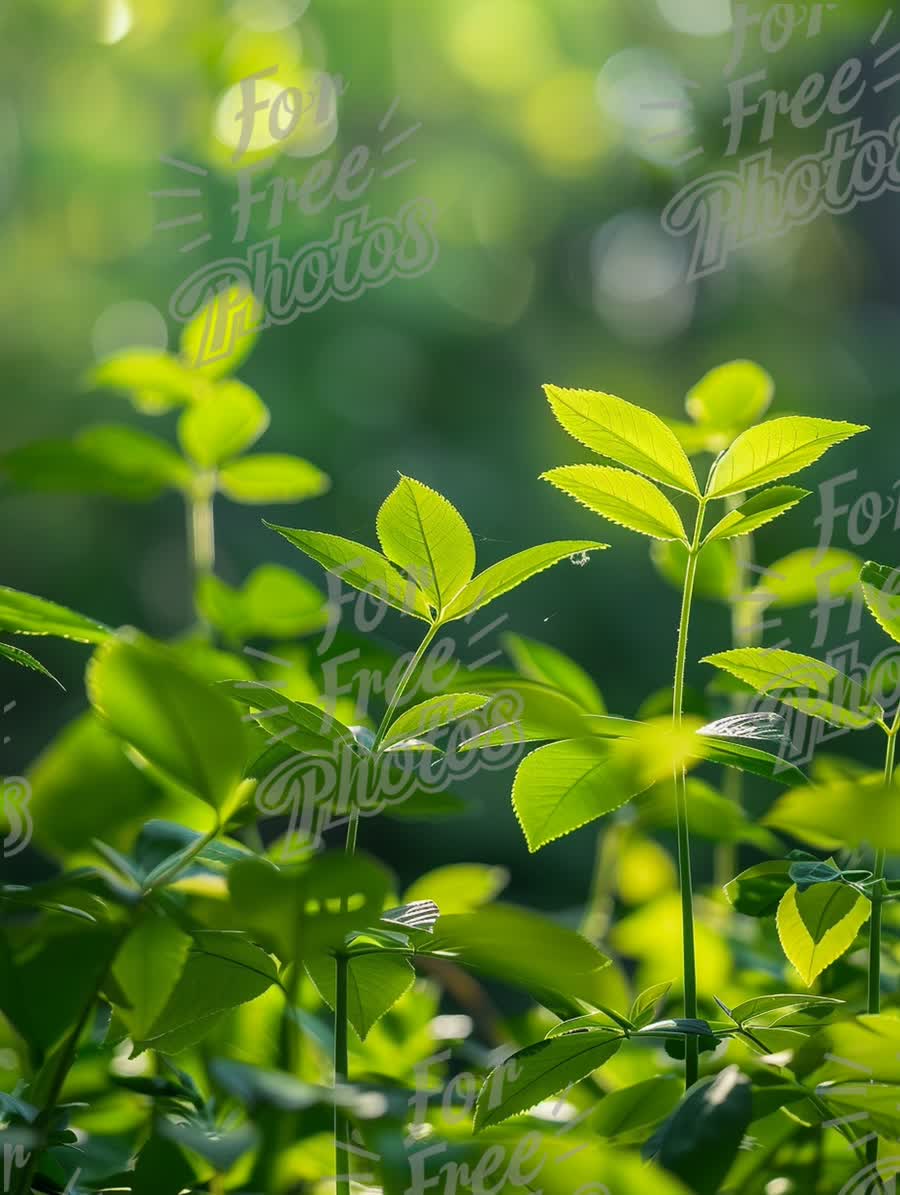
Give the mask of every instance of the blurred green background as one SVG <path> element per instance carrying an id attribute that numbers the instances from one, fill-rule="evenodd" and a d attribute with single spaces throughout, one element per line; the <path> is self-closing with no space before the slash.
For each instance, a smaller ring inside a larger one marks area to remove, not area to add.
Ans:
<path id="1" fill-rule="evenodd" d="M 436 204 L 440 259 L 421 279 L 402 280 L 266 330 L 239 375 L 259 391 L 274 415 L 261 449 L 305 455 L 332 475 L 332 492 L 302 507 L 217 507 L 218 571 L 235 584 L 262 560 L 277 560 L 316 577 L 298 553 L 259 524 L 261 515 L 374 543 L 374 513 L 401 470 L 439 489 L 457 504 L 476 534 L 481 566 L 544 538 L 600 538 L 614 545 L 584 568 L 562 565 L 504 600 L 505 627 L 555 644 L 589 668 L 614 712 L 629 714 L 671 675 L 678 596 L 655 575 L 644 540 L 603 525 L 536 479 L 544 468 L 587 458 L 553 421 L 539 389 L 543 382 L 608 390 L 668 417 L 683 418 L 684 393 L 713 365 L 737 357 L 755 358 L 776 378 L 775 413 L 800 412 L 872 424 L 873 432 L 836 450 L 805 485 L 858 469 L 838 495 L 850 503 L 868 490 L 896 500 L 900 226 L 894 193 L 739 252 L 719 274 L 686 282 L 688 246 L 662 231 L 659 214 L 685 181 L 724 166 L 727 62 L 733 13 L 725 0 L 194 0 L 17 0 L 0 14 L 0 243 L 5 283 L 0 311 L 5 449 L 39 437 L 64 437 L 92 420 L 144 421 L 123 398 L 88 390 L 80 380 L 98 359 L 129 344 L 176 348 L 179 329 L 167 312 L 172 292 L 202 263 L 245 251 L 234 242 L 238 165 L 302 182 L 320 158 L 338 162 L 356 145 L 367 145 L 376 161 L 390 136 L 415 128 L 391 160 L 414 156 L 415 164 L 389 178 L 377 177 L 362 200 L 376 219 L 421 196 Z M 54 494 L 19 494 L 3 490 L 2 583 L 55 599 L 114 625 L 132 622 L 160 636 L 174 635 L 191 620 L 183 515 L 175 496 L 148 506 Z M 557 910 L 584 900 L 594 846 L 590 828 L 529 858 L 510 807 L 511 773 L 477 778 L 478 812 L 445 826 L 364 823 L 361 837 L 407 877 L 443 860 L 469 858 L 511 866 L 514 897 Z M 343 77 L 336 118 L 232 162 L 238 81 L 275 64 L 280 85 L 310 86 L 318 71 Z M 48 642 L 41 658 L 66 682 L 66 694 L 10 666 L 2 670 L 2 750 L 4 774 L 15 774 L 82 704 L 82 649 Z M 887 11 L 877 2 L 843 0 L 814 38 L 800 28 L 782 53 L 766 56 L 753 40 L 742 70 L 767 68 L 771 86 L 795 89 L 812 70 L 830 76 L 856 52 L 872 71 L 872 35 Z M 335 200 L 316 218 L 291 210 L 274 234 L 259 204 L 247 243 L 280 234 L 283 255 L 327 234 L 345 205 Z M 817 541 L 818 494 L 757 538 L 763 562 Z M 833 116 L 802 131 L 780 117 L 772 144 L 776 165 L 821 149 Z M 698 603 L 690 657 L 727 646 L 728 612 Z M 900 554 L 891 514 L 866 544 L 850 542 L 846 518 L 838 521 L 833 543 L 894 564 Z M 900 89 L 869 89 L 858 111 L 866 127 L 888 128 Z M 811 651 L 813 624 L 802 610 L 767 637 Z M 409 623 L 391 615 L 378 630 L 387 644 L 412 647 Z M 845 611 L 834 613 L 829 643 L 848 639 Z M 172 413 L 150 422 L 151 430 L 174 438 Z M 200 189 L 197 198 L 151 198 L 180 186 Z M 701 143 L 705 152 L 680 167 L 671 161 Z M 196 222 L 167 230 L 154 227 L 193 212 Z M 212 239 L 186 254 L 180 248 L 206 231 Z M 201 167 L 203 175 L 177 170 L 165 157 Z M 487 639 L 462 654 L 485 655 Z M 647 108 L 674 98 L 685 107 Z"/>

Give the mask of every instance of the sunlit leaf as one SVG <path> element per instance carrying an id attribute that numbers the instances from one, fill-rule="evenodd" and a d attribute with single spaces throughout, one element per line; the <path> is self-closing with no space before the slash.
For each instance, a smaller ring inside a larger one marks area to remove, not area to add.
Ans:
<path id="1" fill-rule="evenodd" d="M 715 463 L 711 471 L 706 491 L 708 496 L 714 498 L 738 494 L 790 475 L 815 462 L 831 447 L 869 428 L 862 425 L 802 416 L 787 416 L 758 425 L 742 433 Z"/>
<path id="2" fill-rule="evenodd" d="M 330 478 L 306 459 L 284 454 L 260 454 L 246 456 L 223 465 L 217 474 L 219 490 L 234 502 L 249 504 L 270 504 L 299 502 L 319 496 L 330 488 Z"/>
<path id="3" fill-rule="evenodd" d="M 867 778 L 792 789 L 778 799 L 765 816 L 765 824 L 822 849 L 850 848 L 868 845 L 894 853 L 900 852 L 900 818 L 898 814 L 900 791 L 895 787 L 885 787 L 879 774 Z"/>
<path id="4" fill-rule="evenodd" d="M 784 895 L 778 907 L 776 922 L 781 943 L 786 955 L 809 987 L 818 975 L 852 946 L 860 929 L 869 917 L 871 909 L 870 901 L 843 883 L 816 884 L 801 894 L 793 884 Z"/>
<path id="5" fill-rule="evenodd" d="M 589 675 L 572 659 L 556 648 L 518 634 L 508 633 L 501 637 L 503 645 L 518 672 L 529 679 L 552 686 L 572 699 L 587 713 L 603 715 L 607 712 L 605 702 L 599 690 Z"/>
<path id="6" fill-rule="evenodd" d="M 793 883 L 790 877 L 790 863 L 782 859 L 758 864 L 744 871 L 723 887 L 724 891 L 732 906 L 739 912 L 752 917 L 759 917 L 775 915 L 780 902 Z"/>
<path id="7" fill-rule="evenodd" d="M 101 643 L 111 635 L 110 629 L 101 623 L 45 599 L 6 587 L 0 587 L 0 630 L 29 635 L 49 635 L 86 643 Z"/>
<path id="8" fill-rule="evenodd" d="M 29 653 L 21 649 L 5 643 L 0 643 L 0 657 L 33 671 L 38 672 L 53 680 L 62 688 L 61 682 L 39 661 Z"/>
<path id="9" fill-rule="evenodd" d="M 88 374 L 86 381 L 89 386 L 124 391 L 138 409 L 147 414 L 160 414 L 179 404 L 194 401 L 205 396 L 208 391 L 208 380 L 177 358 L 162 351 L 136 348 L 123 350 L 104 359 Z"/>
<path id="10" fill-rule="evenodd" d="M 372 1027 L 385 1015 L 413 984 L 416 974 L 407 959 L 382 952 L 353 957 L 347 962 L 347 1017 L 360 1038 L 364 1040 Z M 326 1004 L 334 1010 L 336 997 L 335 960 L 331 955 L 319 955 L 306 960 L 306 968 Z"/>
<path id="11" fill-rule="evenodd" d="M 788 608 L 815 603 L 821 600 L 837 599 L 849 596 L 857 587 L 862 561 L 851 552 L 829 547 L 824 549 L 801 549 L 777 560 L 764 570 L 762 579 L 752 592 L 754 605 L 760 611 L 765 607 Z"/>
<path id="12" fill-rule="evenodd" d="M 119 1015 L 125 1019 L 132 1037 L 138 1039 L 146 1035 L 168 1001 L 181 975 L 193 944 L 191 938 L 166 917 L 150 913 L 130 934 L 117 954 L 113 967 L 113 976 L 130 1004 L 127 1010 L 119 1009 Z"/>
<path id="13" fill-rule="evenodd" d="M 774 392 L 774 382 L 768 373 L 755 362 L 747 360 L 735 360 L 716 367 L 707 373 L 688 393 L 685 400 L 685 407 L 691 418 L 698 423 L 719 430 L 739 430 L 756 422 L 763 416 L 771 403 Z"/>
<path id="14" fill-rule="evenodd" d="M 432 697 L 402 712 L 388 728 L 380 745 L 386 749 L 411 738 L 425 737 L 433 731 L 480 709 L 487 704 L 490 698 L 477 694 L 453 693 Z"/>
<path id="15" fill-rule="evenodd" d="M 418 878 L 405 892 L 404 899 L 408 902 L 427 899 L 434 901 L 443 915 L 471 912 L 495 899 L 509 882 L 509 874 L 506 868 L 476 863 L 447 864 L 428 872 Z"/>
<path id="16" fill-rule="evenodd" d="M 542 478 L 589 509 L 616 524 L 658 540 L 675 540 L 686 541 L 686 534 L 679 514 L 667 497 L 651 482 L 639 474 L 607 466 L 589 465 L 575 465 L 556 468 L 541 474 Z"/>
<path id="17" fill-rule="evenodd" d="M 871 614 L 886 633 L 894 640 L 900 643 L 900 568 L 892 568 L 869 561 L 865 563 L 860 575 L 865 602 Z"/>
<path id="18" fill-rule="evenodd" d="M 606 548 L 610 545 L 589 541 L 559 541 L 526 549 L 490 567 L 472 579 L 455 598 L 445 613 L 447 620 L 466 617 L 518 586 L 535 575 L 568 558 L 587 558 L 587 553 Z"/>
<path id="19" fill-rule="evenodd" d="M 729 603 L 739 594 L 740 582 L 738 570 L 731 547 L 722 542 L 713 541 L 702 546 L 698 554 L 695 584 L 695 595 L 705 599 Z M 658 542 L 651 544 L 651 557 L 658 570 L 669 583 L 680 592 L 683 587 L 686 570 L 688 550 L 684 544 L 676 541 Z"/>
<path id="20" fill-rule="evenodd" d="M 218 378 L 237 369 L 249 354 L 259 334 L 261 307 L 253 292 L 245 287 L 235 285 L 225 288 L 209 299 L 200 310 L 184 327 L 180 339 L 180 355 L 191 369 L 199 371 L 210 378 Z"/>
<path id="21" fill-rule="evenodd" d="M 727 539 L 747 534 L 770 522 L 796 505 L 811 492 L 796 487 L 788 486 L 777 486 L 755 495 L 727 514 L 709 531 L 705 538 L 704 543 Z"/>
<path id="22" fill-rule="evenodd" d="M 201 468 L 211 469 L 238 455 L 254 444 L 268 427 L 270 414 L 264 403 L 252 389 L 240 382 L 232 380 L 218 384 L 206 399 L 191 406 L 182 414 L 178 424 L 178 437 L 184 451 Z"/>
<path id="23" fill-rule="evenodd" d="M 594 451 L 657 481 L 688 493 L 698 495 L 699 488 L 688 458 L 674 434 L 659 417 L 633 404 L 606 393 L 565 388 L 549 385 L 544 388 L 554 414 L 562 426 L 577 440 Z"/>
<path id="24" fill-rule="evenodd" d="M 861 729 L 883 720 L 883 711 L 860 684 L 828 664 L 798 653 L 776 648 L 740 648 L 705 657 L 703 661 L 723 670 L 752 686 L 757 693 L 775 696 L 780 701 L 805 713 L 846 728 Z"/>

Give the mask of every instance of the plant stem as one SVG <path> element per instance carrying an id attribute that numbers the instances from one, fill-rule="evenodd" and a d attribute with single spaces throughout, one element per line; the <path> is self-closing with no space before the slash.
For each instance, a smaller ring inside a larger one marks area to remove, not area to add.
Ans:
<path id="1" fill-rule="evenodd" d="M 886 850 L 878 849 L 875 854 L 874 873 L 875 882 L 871 889 L 871 914 L 869 936 L 867 1012 L 871 1014 L 879 1014 L 881 1009 L 881 997 L 880 992 L 883 883 L 886 861 Z M 884 784 L 889 785 L 893 782 L 897 733 L 900 728 L 900 706 L 888 733 L 884 772 Z M 876 1164 L 878 1156 L 878 1141 L 877 1137 L 866 1144 L 867 1160 Z"/>
<path id="2" fill-rule="evenodd" d="M 385 713 L 377 730 L 372 748 L 373 753 L 377 751 L 379 746 L 391 724 L 395 711 L 414 674 L 440 627 L 440 622 L 435 622 L 429 628 L 418 648 L 404 670 L 390 699 Z M 357 841 L 359 821 L 359 808 L 353 808 L 350 812 L 345 843 L 345 853 L 352 856 L 355 852 Z"/>
<path id="3" fill-rule="evenodd" d="M 690 837 L 687 798 L 686 772 L 683 767 L 677 767 L 674 774 L 679 872 L 682 914 L 684 1017 L 697 1019 L 697 994 Z M 692 542 L 689 549 L 683 591 L 681 613 L 679 623 L 673 690 L 673 726 L 677 729 L 682 725 L 685 669 L 691 609 L 706 502 L 701 498 L 699 502 Z M 695 1037 L 686 1037 L 685 1085 L 688 1089 L 696 1082 L 699 1071 L 699 1043 Z"/>
<path id="4" fill-rule="evenodd" d="M 349 959 L 344 955 L 338 953 L 335 957 L 336 977 L 334 1067 L 334 1077 L 335 1087 L 348 1078 L 348 1022 L 347 1013 L 348 967 Z M 335 1160 L 335 1185 L 336 1195 L 350 1195 L 350 1167 L 351 1155 L 349 1149 L 349 1125 L 346 1115 L 336 1102 L 334 1112 Z"/>
<path id="5" fill-rule="evenodd" d="M 215 561 L 215 543 L 213 501 L 215 490 L 214 482 L 209 474 L 200 474 L 195 477 L 192 489 L 186 496 L 187 534 L 191 567 L 193 597 L 196 602 L 197 587 L 202 579 L 213 572 Z"/>

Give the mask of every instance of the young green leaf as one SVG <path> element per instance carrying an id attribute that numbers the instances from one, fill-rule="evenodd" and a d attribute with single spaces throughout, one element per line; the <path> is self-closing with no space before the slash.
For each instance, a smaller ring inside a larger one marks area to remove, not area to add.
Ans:
<path id="1" fill-rule="evenodd" d="M 420 738 L 485 706 L 490 699 L 483 695 L 463 693 L 454 693 L 434 696 L 402 712 L 387 730 L 380 745 L 382 749 L 388 749 L 411 738 Z"/>
<path id="2" fill-rule="evenodd" d="M 355 588 L 397 609 L 426 621 L 432 621 L 427 602 L 412 580 L 404 577 L 378 552 L 364 545 L 327 533 L 287 528 L 264 521 L 265 525 L 281 535 L 328 571 Z"/>
<path id="3" fill-rule="evenodd" d="M 472 912 L 495 899 L 508 883 L 510 876 L 505 868 L 474 863 L 460 863 L 443 866 L 426 873 L 413 882 L 404 894 L 404 901 L 409 902 L 432 899 L 443 915 Z"/>
<path id="4" fill-rule="evenodd" d="M 860 576 L 864 598 L 869 611 L 884 631 L 896 642 L 900 642 L 900 568 L 892 568 L 869 561 L 863 567 Z"/>
<path id="5" fill-rule="evenodd" d="M 673 985 L 672 981 L 666 981 L 651 986 L 640 993 L 633 1002 L 628 1016 L 631 1021 L 638 1029 L 651 1023 L 657 1010 L 666 998 Z"/>
<path id="6" fill-rule="evenodd" d="M 772 420 L 744 431 L 715 463 L 710 473 L 706 493 L 709 498 L 720 498 L 741 493 L 795 473 L 818 460 L 829 448 L 869 428 L 862 425 L 802 416 L 790 416 Z"/>
<path id="7" fill-rule="evenodd" d="M 88 667 L 86 681 L 90 701 L 107 725 L 159 769 L 217 810 L 226 805 L 240 782 L 246 755 L 245 733 L 239 713 L 229 698 L 185 669 L 167 648 L 131 631 L 109 640 L 96 652 Z"/>
<path id="8" fill-rule="evenodd" d="M 237 701 L 249 707 L 258 722 L 294 751 L 316 756 L 336 757 L 341 749 L 355 753 L 357 745 L 351 730 L 323 708 L 308 703 L 291 701 L 276 690 L 261 682 L 235 681 L 222 681 L 218 687 Z"/>
<path id="9" fill-rule="evenodd" d="M 787 760 L 760 749 L 735 740 L 719 739 L 709 736 L 697 734 L 700 745 L 698 756 L 707 760 L 787 785 L 805 782 L 806 778 L 801 770 Z"/>
<path id="10" fill-rule="evenodd" d="M 180 356 L 190 368 L 198 371 L 210 378 L 218 378 L 235 371 L 250 353 L 258 337 L 261 324 L 261 305 L 253 292 L 246 287 L 237 284 L 224 288 L 211 298 L 184 327 L 180 339 Z"/>
<path id="11" fill-rule="evenodd" d="M 740 578 L 734 554 L 729 545 L 714 541 L 705 543 L 699 550 L 694 591 L 696 596 L 709 600 L 730 603 L 738 596 L 740 588 Z M 683 588 L 688 558 L 688 549 L 683 543 L 676 541 L 656 541 L 651 546 L 651 559 L 666 581 L 680 592 Z"/>
<path id="12" fill-rule="evenodd" d="M 530 1109 L 542 1101 L 586 1077 L 613 1057 L 624 1039 L 621 1032 L 598 1030 L 582 1033 L 576 1033 L 541 1041 L 520 1051 L 490 1072 L 486 1079 L 476 1102 L 474 1121 L 475 1131 L 480 1131 Z"/>
<path id="13" fill-rule="evenodd" d="M 895 786 L 883 786 L 881 774 L 870 777 L 792 789 L 777 800 L 763 819 L 767 825 L 821 849 L 860 848 L 867 845 L 893 853 L 900 853 L 900 819 L 897 815 L 899 792 Z"/>
<path id="14" fill-rule="evenodd" d="M 770 522 L 796 505 L 811 492 L 796 487 L 788 486 L 778 486 L 755 495 L 727 514 L 712 528 L 704 539 L 704 543 L 733 538 L 747 534 Z"/>
<path id="15" fill-rule="evenodd" d="M 796 551 L 776 561 L 766 569 L 763 579 L 752 592 L 752 600 L 757 611 L 764 607 L 789 608 L 815 603 L 821 600 L 843 598 L 851 595 L 857 587 L 862 561 L 852 553 L 836 548 L 810 548 Z"/>
<path id="16" fill-rule="evenodd" d="M 795 884 L 785 893 L 778 907 L 776 922 L 780 940 L 786 956 L 810 987 L 819 974 L 852 946 L 861 927 L 869 918 L 871 905 L 868 899 L 843 883 L 817 884 L 800 894 Z"/>
<path id="17" fill-rule="evenodd" d="M 774 383 L 770 375 L 754 361 L 736 360 L 716 367 L 707 373 L 688 393 L 685 402 L 686 411 L 696 423 L 720 431 L 740 430 L 758 421 L 770 406 L 774 393 Z"/>
<path id="18" fill-rule="evenodd" d="M 269 423 L 269 411 L 257 394 L 249 387 L 238 381 L 231 380 L 217 385 L 206 399 L 191 406 L 182 415 L 178 424 L 178 437 L 185 454 L 202 468 L 211 469 L 238 455 L 254 444 L 265 431 Z"/>
<path id="19" fill-rule="evenodd" d="M 808 1011 L 829 1013 L 844 1003 L 837 999 L 814 995 L 799 995 L 792 993 L 754 997 L 738 1004 L 731 1011 L 732 1018 L 740 1025 L 768 1027 L 788 1015 Z"/>
<path id="20" fill-rule="evenodd" d="M 160 414 L 181 403 L 195 401 L 208 395 L 209 384 L 206 378 L 175 357 L 164 352 L 137 348 L 124 350 L 104 359 L 88 374 L 86 381 L 89 386 L 119 390 L 126 392 L 136 408 L 146 414 Z"/>
<path id="21" fill-rule="evenodd" d="M 272 639 L 293 639 L 321 629 L 327 624 L 328 608 L 325 596 L 311 582 L 289 569 L 275 564 L 261 565 L 251 573 L 240 590 L 233 589 L 213 574 L 205 574 L 197 588 L 198 608 L 207 621 L 227 636 L 240 640 L 261 636 Z"/>
<path id="22" fill-rule="evenodd" d="M 589 552 L 606 549 L 609 545 L 592 541 L 557 541 L 524 550 L 490 567 L 472 579 L 456 597 L 445 612 L 445 621 L 466 617 L 518 586 L 528 579 L 567 558 L 582 556 Z"/>
<path id="23" fill-rule="evenodd" d="M 759 693 L 772 695 L 785 704 L 838 726 L 854 729 L 861 729 L 883 720 L 883 711 L 860 684 L 830 665 L 798 653 L 776 648 L 739 648 L 705 657 L 702 661 L 721 669 L 749 684 Z"/>
<path id="24" fill-rule="evenodd" d="M 127 937 L 113 964 L 113 976 L 130 1005 L 129 1009 L 116 1009 L 126 1023 L 133 1039 L 144 1038 L 170 998 L 184 968 L 193 944 L 192 939 L 166 917 L 149 913 Z"/>
<path id="25" fill-rule="evenodd" d="M 652 780 L 627 763 L 614 744 L 602 739 L 580 739 L 552 743 L 529 754 L 518 768 L 513 787 L 513 804 L 531 853 L 620 806 L 652 784 Z"/>
<path id="26" fill-rule="evenodd" d="M 604 1138 L 614 1140 L 619 1144 L 642 1143 L 650 1135 L 649 1131 L 673 1112 L 681 1097 L 681 1084 L 675 1075 L 658 1075 L 651 1078 L 606 1094 L 599 1104 L 590 1124 L 592 1131 Z"/>
<path id="27" fill-rule="evenodd" d="M 686 534 L 679 514 L 667 497 L 650 481 L 638 474 L 608 466 L 588 465 L 576 465 L 551 469 L 540 476 L 592 511 L 619 525 L 658 540 L 678 540 L 686 542 Z"/>
<path id="28" fill-rule="evenodd" d="M 29 635 L 49 635 L 86 643 L 101 643 L 113 633 L 103 624 L 50 601 L 6 587 L 0 587 L 0 630 Z"/>
<path id="29" fill-rule="evenodd" d="M 350 958 L 347 965 L 347 1017 L 362 1041 L 371 1029 L 411 987 L 415 978 L 415 972 L 407 959 L 388 953 L 380 952 Z M 317 955 L 306 960 L 306 969 L 325 1003 L 334 1010 L 336 999 L 335 959 L 330 955 Z"/>
<path id="30" fill-rule="evenodd" d="M 19 648 L 0 642 L 0 657 L 26 668 L 40 673 L 55 681 L 60 687 L 64 688 L 59 680 L 39 661 L 29 653 Z"/>
<path id="31" fill-rule="evenodd" d="M 608 711 L 602 695 L 592 679 L 580 665 L 556 648 L 518 634 L 509 633 L 501 636 L 501 641 L 515 668 L 521 675 L 534 681 L 551 686 L 575 701 L 586 713 L 602 715 Z"/>
<path id="32" fill-rule="evenodd" d="M 386 557 L 412 577 L 437 611 L 443 610 L 471 579 L 475 568 L 475 545 L 469 528 L 459 513 L 446 498 L 414 479 L 402 476 L 400 481 L 381 506 L 376 523 L 378 537 Z"/>
<path id="33" fill-rule="evenodd" d="M 756 865 L 746 870 L 723 887 L 729 901 L 738 912 L 754 917 L 772 916 L 776 913 L 780 902 L 793 883 L 790 877 L 790 863 L 783 860 L 773 860 Z"/>
<path id="34" fill-rule="evenodd" d="M 247 504 L 269 504 L 299 502 L 322 495 L 330 488 L 330 480 L 327 475 L 305 459 L 285 454 L 261 454 L 249 455 L 227 463 L 218 471 L 218 486 L 221 492 L 235 502 Z"/>
<path id="35" fill-rule="evenodd" d="M 553 412 L 560 424 L 578 441 L 594 451 L 670 487 L 699 497 L 699 488 L 688 458 L 675 435 L 660 418 L 650 412 L 610 394 L 546 385 L 544 389 Z"/>

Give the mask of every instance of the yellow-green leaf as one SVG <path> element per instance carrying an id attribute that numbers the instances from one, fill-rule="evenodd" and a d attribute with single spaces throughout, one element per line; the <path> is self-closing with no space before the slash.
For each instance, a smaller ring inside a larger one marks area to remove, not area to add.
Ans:
<path id="1" fill-rule="evenodd" d="M 794 884 L 782 898 L 778 908 L 776 922 L 780 941 L 786 955 L 809 987 L 819 974 L 852 946 L 860 929 L 870 916 L 870 902 L 848 885 L 838 882 L 813 885 L 801 894 Z"/>
<path id="2" fill-rule="evenodd" d="M 240 382 L 232 380 L 218 384 L 206 399 L 189 407 L 180 418 L 178 426 L 179 440 L 185 453 L 201 467 L 211 469 L 246 450 L 263 434 L 269 423 L 269 413 L 264 403 L 252 389 Z"/>
<path id="3" fill-rule="evenodd" d="M 777 486 L 755 495 L 727 514 L 712 528 L 705 538 L 704 543 L 733 538 L 747 534 L 770 522 L 796 505 L 811 492 L 796 487 L 788 486 Z"/>
<path id="4" fill-rule="evenodd" d="M 860 575 L 864 598 L 869 611 L 884 631 L 896 642 L 900 642 L 900 568 L 892 568 L 869 561 L 864 566 Z"/>
<path id="5" fill-rule="evenodd" d="M 284 454 L 252 454 L 225 464 L 218 473 L 218 485 L 222 493 L 235 502 L 251 504 L 282 503 L 303 501 L 324 494 L 330 488 L 330 478 L 305 459 Z"/>
<path id="6" fill-rule="evenodd" d="M 668 486 L 695 495 L 699 495 L 699 487 L 686 453 L 673 432 L 658 416 L 618 397 L 605 393 L 546 385 L 544 389 L 553 411 L 560 424 L 577 440 L 594 451 Z"/>
<path id="7" fill-rule="evenodd" d="M 771 403 L 774 392 L 774 383 L 771 377 L 760 365 L 748 360 L 736 360 L 719 366 L 710 371 L 689 391 L 685 401 L 685 407 L 689 415 L 697 423 L 725 431 L 732 429 L 740 430 L 759 420 Z"/>
<path id="8" fill-rule="evenodd" d="M 619 525 L 659 540 L 686 540 L 686 534 L 679 514 L 667 497 L 651 482 L 641 475 L 613 467 L 592 465 L 577 465 L 557 468 L 545 472 L 541 477 L 592 511 Z"/>
<path id="9" fill-rule="evenodd" d="M 857 586 L 862 561 L 852 553 L 836 548 L 809 548 L 797 550 L 776 561 L 764 570 L 763 578 L 752 592 L 752 601 L 757 611 L 763 606 L 787 608 L 816 603 L 820 600 L 848 597 Z"/>
<path id="10" fill-rule="evenodd" d="M 815 462 L 831 447 L 869 428 L 862 425 L 802 416 L 790 416 L 772 420 L 749 429 L 741 434 L 713 466 L 707 486 L 707 496 L 714 498 L 738 494 L 790 475 Z"/>
<path id="11" fill-rule="evenodd" d="M 251 290 L 239 285 L 234 285 L 224 289 L 210 299 L 184 327 L 180 341 L 181 357 L 190 368 L 201 372 L 210 378 L 218 378 L 235 371 L 251 351 L 259 334 L 261 305 Z"/>
<path id="12" fill-rule="evenodd" d="M 437 610 L 443 610 L 471 579 L 475 568 L 475 546 L 470 530 L 460 514 L 445 497 L 414 479 L 402 476 L 400 481 L 381 506 L 376 523 L 379 540 L 386 557 L 412 577 Z"/>

